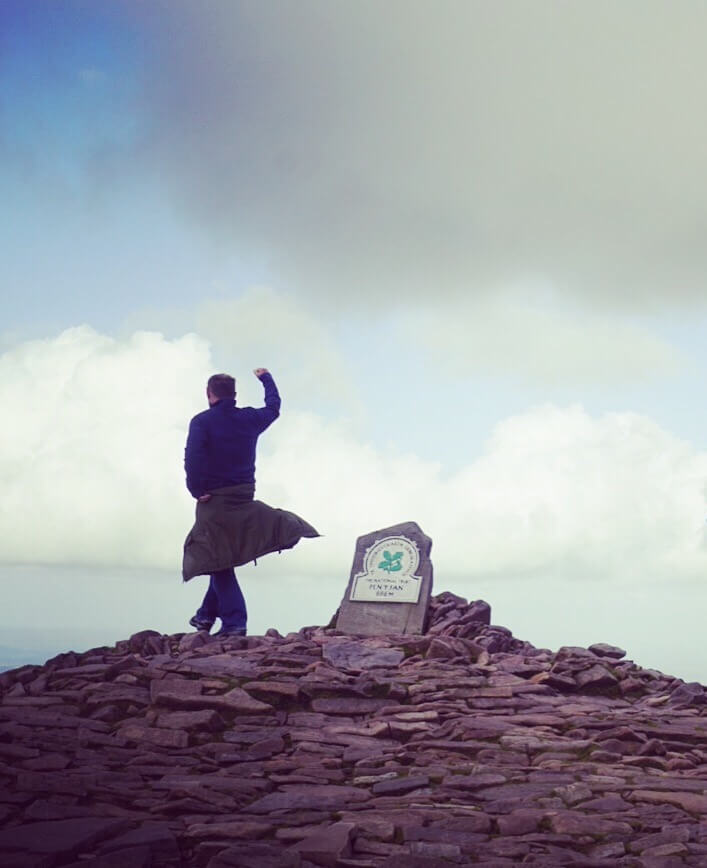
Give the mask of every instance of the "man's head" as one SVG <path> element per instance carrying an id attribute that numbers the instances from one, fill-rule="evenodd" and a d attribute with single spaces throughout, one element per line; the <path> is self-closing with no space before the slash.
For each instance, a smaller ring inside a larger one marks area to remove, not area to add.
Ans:
<path id="1" fill-rule="evenodd" d="M 207 398 L 210 405 L 214 404 L 220 400 L 225 399 L 234 399 L 236 394 L 235 389 L 235 379 L 227 374 L 222 373 L 212 375 L 207 382 Z"/>

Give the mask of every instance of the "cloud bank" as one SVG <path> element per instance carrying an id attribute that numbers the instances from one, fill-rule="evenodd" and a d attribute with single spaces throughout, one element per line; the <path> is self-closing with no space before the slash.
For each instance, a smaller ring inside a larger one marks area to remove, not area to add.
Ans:
<path id="1" fill-rule="evenodd" d="M 607 580 L 622 583 L 702 579 L 707 562 L 704 532 L 707 453 L 699 453 L 645 417 L 627 413 L 593 418 L 579 406 L 561 407 L 547 405 L 504 420 L 495 428 L 482 456 L 471 456 L 465 467 L 450 476 L 441 465 L 422 461 L 412 455 L 385 454 L 351 437 L 346 430 L 304 416 L 285 421 L 273 433 L 259 477 L 268 488 L 299 507 L 329 538 L 328 545 L 312 546 L 305 565 L 325 574 L 332 549 L 350 555 L 353 539 L 358 533 L 412 518 L 433 537 L 436 575 L 442 579 L 516 577 Z"/>
<path id="2" fill-rule="evenodd" d="M 305 400 L 337 404 L 340 411 L 345 403 L 351 410 L 356 398 L 351 371 L 345 363 L 336 344 L 335 331 L 308 310 L 306 305 L 289 294 L 276 292 L 268 287 L 250 287 L 237 297 L 219 298 L 205 301 L 198 305 L 194 318 L 196 331 L 207 339 L 219 355 L 233 360 L 239 366 L 266 366 L 287 376 L 288 392 Z M 261 396 L 252 381 L 243 383 L 248 390 L 248 401 L 258 401 Z"/>
<path id="3" fill-rule="evenodd" d="M 185 420 L 202 408 L 200 399 L 210 371 L 208 345 L 193 334 L 171 342 L 154 333 L 137 333 L 121 343 L 84 326 L 67 330 L 55 338 L 24 343 L 0 356 L 0 402 L 7 410 L 0 432 L 1 521 L 3 529 L 0 558 L 7 563 L 164 564 L 174 561 L 167 555 L 177 527 L 190 515 L 184 499 L 179 469 L 183 457 Z"/>
<path id="4" fill-rule="evenodd" d="M 685 363 L 681 351 L 661 337 L 654 324 L 642 323 L 640 319 L 623 317 L 616 312 L 579 311 L 552 294 L 548 297 L 529 298 L 521 291 L 508 291 L 484 298 L 466 299 L 453 306 L 430 306 L 410 308 L 395 319 L 395 334 L 425 351 L 440 367 L 453 368 L 463 375 L 500 375 L 524 383 L 537 382 L 552 386 L 570 384 L 575 388 L 598 383 L 617 386 L 649 380 L 654 382 L 677 375 Z"/>
<path id="5" fill-rule="evenodd" d="M 141 132 L 128 164 L 161 179 L 184 212 L 246 260 L 268 261 L 273 279 L 339 305 L 389 304 L 481 294 L 523 281 L 542 281 L 590 306 L 638 311 L 676 304 L 702 304 L 707 257 L 702 230 L 707 218 L 707 187 L 703 155 L 707 123 L 701 84 L 707 71 L 701 35 L 707 26 L 707 8 L 693 3 L 674 8 L 650 0 L 572 4 L 549 0 L 540 3 L 403 0 L 333 4 L 317 0 L 271 4 L 214 0 L 206 10 L 184 0 L 124 4 L 125 19 L 150 49 L 141 84 Z"/>
<path id="6" fill-rule="evenodd" d="M 625 413 L 591 417 L 579 406 L 559 407 L 548 404 L 504 420 L 492 432 L 483 454 L 471 456 L 457 473 L 411 454 L 387 453 L 353 434 L 349 426 L 301 412 L 286 412 L 261 441 L 258 496 L 274 505 L 294 509 L 313 522 L 326 537 L 287 554 L 287 570 L 316 577 L 346 576 L 356 535 L 399 521 L 416 520 L 433 539 L 437 578 L 546 576 L 631 582 L 662 581 L 676 582 L 702 579 L 707 562 L 704 540 L 706 453 L 697 451 L 645 417 Z M 82 326 L 47 340 L 21 344 L 0 357 L 0 403 L 9 409 L 0 432 L 1 523 L 0 562 L 159 567 L 178 571 L 183 538 L 192 520 L 192 503 L 183 486 L 183 448 L 188 419 L 202 408 L 204 383 L 212 367 L 208 344 L 193 334 L 170 342 L 157 333 L 138 333 L 120 342 Z"/>

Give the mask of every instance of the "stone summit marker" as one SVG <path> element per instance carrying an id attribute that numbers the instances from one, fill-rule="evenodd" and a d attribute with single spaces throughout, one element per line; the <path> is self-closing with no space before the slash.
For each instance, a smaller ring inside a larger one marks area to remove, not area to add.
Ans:
<path id="1" fill-rule="evenodd" d="M 419 634 L 423 632 L 432 586 L 432 565 L 429 557 L 432 543 L 415 522 L 406 522 L 358 537 L 349 582 L 339 610 L 335 629 L 348 633 L 362 635 Z"/>

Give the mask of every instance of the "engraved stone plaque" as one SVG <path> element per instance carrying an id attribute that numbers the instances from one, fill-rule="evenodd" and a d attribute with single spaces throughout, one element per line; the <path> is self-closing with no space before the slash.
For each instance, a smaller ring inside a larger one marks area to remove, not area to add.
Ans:
<path id="1" fill-rule="evenodd" d="M 432 585 L 432 565 L 430 559 L 431 541 L 414 522 L 408 522 L 367 534 L 358 538 L 349 582 L 339 612 L 336 624 L 338 630 L 359 635 L 418 634 L 423 632 Z"/>
<path id="2" fill-rule="evenodd" d="M 421 586 L 421 577 L 415 574 L 419 565 L 420 559 L 417 543 L 405 536 L 395 535 L 380 539 L 368 548 L 364 555 L 363 572 L 353 577 L 349 599 L 359 601 L 418 603 Z"/>

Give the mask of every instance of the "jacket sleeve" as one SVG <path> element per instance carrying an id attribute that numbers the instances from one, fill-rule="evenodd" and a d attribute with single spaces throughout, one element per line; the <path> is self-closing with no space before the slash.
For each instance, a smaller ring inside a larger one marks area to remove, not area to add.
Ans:
<path id="1" fill-rule="evenodd" d="M 186 486 L 195 499 L 205 493 L 203 481 L 206 469 L 207 443 L 207 437 L 205 427 L 198 416 L 192 419 L 189 428 L 185 451 Z"/>
<path id="2" fill-rule="evenodd" d="M 277 387 L 273 379 L 271 374 L 267 373 L 261 376 L 261 381 L 264 387 L 265 396 L 264 394 L 265 406 L 255 410 L 255 426 L 258 433 L 264 431 L 280 414 L 281 401 Z"/>

